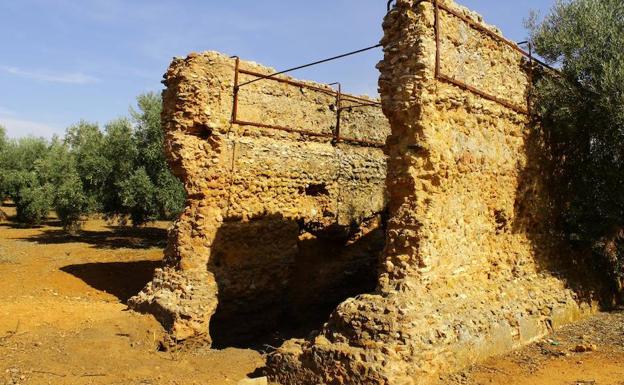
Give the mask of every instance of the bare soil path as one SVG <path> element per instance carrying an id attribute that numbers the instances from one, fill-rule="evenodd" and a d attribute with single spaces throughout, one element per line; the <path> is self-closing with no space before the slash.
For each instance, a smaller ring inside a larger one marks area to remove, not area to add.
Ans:
<path id="1" fill-rule="evenodd" d="M 171 384 L 234 385 L 264 364 L 262 356 L 254 350 L 232 349 L 213 351 L 201 348 L 182 352 L 162 352 L 157 350 L 164 330 L 151 316 L 138 315 L 127 310 L 125 301 L 141 289 L 159 264 L 166 241 L 166 223 L 157 223 L 148 228 L 134 229 L 110 226 L 100 219 L 87 222 L 82 233 L 74 237 L 66 235 L 54 220 L 36 229 L 23 229 L 8 221 L 0 219 L 0 384 L 142 384 Z M 441 377 L 439 385 L 624 385 L 624 312 L 600 313 L 590 320 L 567 328 L 521 351 L 495 358 L 461 373 Z M 10 217 L 14 213 L 11 207 L 2 207 Z M 591 351 L 578 352 L 582 347 Z"/>
<path id="2" fill-rule="evenodd" d="M 158 345 L 163 329 L 151 316 L 144 316 L 128 311 L 124 302 L 147 283 L 162 257 L 162 250 L 166 241 L 166 223 L 158 223 L 149 228 L 135 230 L 108 226 L 103 220 L 93 220 L 86 223 L 83 233 L 76 237 L 67 236 L 53 221 L 37 229 L 21 229 L 11 222 L 0 222 L 0 384 L 199 384 L 218 385 L 235 384 L 264 363 L 260 354 L 250 350 L 230 349 L 219 351 L 200 349 L 195 352 L 158 352 Z M 12 208 L 2 207 L 3 212 L 12 215 Z"/>
<path id="3" fill-rule="evenodd" d="M 440 384 L 449 385 L 616 385 L 624 385 L 624 310 L 601 313 L 583 322 L 568 326 L 536 343 L 521 350 L 502 357 L 496 357 L 463 372 L 441 378 Z"/>

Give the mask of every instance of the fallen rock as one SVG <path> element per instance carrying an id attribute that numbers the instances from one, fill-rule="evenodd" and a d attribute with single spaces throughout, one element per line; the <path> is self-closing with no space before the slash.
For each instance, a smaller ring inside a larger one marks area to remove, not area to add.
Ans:
<path id="1" fill-rule="evenodd" d="M 579 353 L 592 352 L 597 350 L 597 346 L 594 344 L 579 344 L 581 345 L 577 345 L 573 350 L 573 352 Z"/>

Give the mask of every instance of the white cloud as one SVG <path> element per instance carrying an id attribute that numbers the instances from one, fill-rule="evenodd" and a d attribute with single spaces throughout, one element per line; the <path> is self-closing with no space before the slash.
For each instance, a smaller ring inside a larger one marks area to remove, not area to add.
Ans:
<path id="1" fill-rule="evenodd" d="M 30 136 L 51 138 L 55 134 L 59 134 L 63 131 L 43 123 L 19 119 L 8 116 L 0 116 L 0 125 L 6 128 L 8 137 L 16 138 Z"/>
<path id="2" fill-rule="evenodd" d="M 62 73 L 56 73 L 45 70 L 25 70 L 17 67 L 5 66 L 0 66 L 0 70 L 8 74 L 34 80 L 49 82 L 71 84 L 85 84 L 96 83 L 100 81 L 98 78 L 78 72 Z"/>

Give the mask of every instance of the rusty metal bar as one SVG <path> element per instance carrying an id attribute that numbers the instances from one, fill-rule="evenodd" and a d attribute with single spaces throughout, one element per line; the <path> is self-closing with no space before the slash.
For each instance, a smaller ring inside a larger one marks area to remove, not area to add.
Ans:
<path id="1" fill-rule="evenodd" d="M 519 45 L 527 44 L 528 48 L 529 58 L 529 71 L 528 75 L 529 79 L 527 99 L 527 104 L 528 112 L 529 116 L 532 116 L 532 101 L 533 87 L 534 69 L 533 50 L 532 45 L 530 41 L 517 42 L 518 46 Z"/>
<path id="2" fill-rule="evenodd" d="M 357 54 L 370 50 L 377 48 L 382 47 L 382 44 L 376 44 L 376 45 L 350 52 L 325 59 L 292 68 L 267 75 L 263 75 L 263 76 L 253 80 L 244 83 L 239 85 L 240 88 L 247 85 L 261 80 L 268 79 L 272 78 L 278 75 L 309 67 L 339 59 Z"/>
<path id="3" fill-rule="evenodd" d="M 362 145 L 370 147 L 382 148 L 385 147 L 385 143 L 379 142 L 360 139 L 350 138 L 342 138 L 341 141 L 346 143 L 349 144 L 349 143 Z"/>
<path id="4" fill-rule="evenodd" d="M 533 49 L 532 44 L 530 41 L 528 44 L 530 58 L 529 56 L 529 63 L 530 67 L 529 72 L 529 89 L 527 99 L 528 112 L 530 116 L 532 113 L 533 105 L 532 107 L 533 85 L 534 76 L 533 59 Z"/>
<path id="5" fill-rule="evenodd" d="M 334 143 L 344 142 L 354 144 L 376 147 L 384 147 L 386 143 L 350 138 L 342 138 L 340 134 L 340 116 L 343 109 L 342 106 L 343 101 L 353 103 L 357 103 L 361 106 L 381 107 L 381 103 L 368 99 L 350 95 L 343 95 L 340 83 L 331 83 L 338 85 L 338 91 L 290 79 L 278 78 L 276 76 L 289 72 L 349 56 L 376 48 L 381 47 L 381 43 L 376 45 L 366 48 L 290 69 L 271 74 L 264 74 L 240 68 L 240 59 L 236 57 L 235 67 L 234 86 L 234 99 L 231 123 L 243 126 L 251 126 L 272 129 L 314 137 L 332 138 Z M 298 87 L 310 89 L 319 92 L 335 96 L 337 105 L 336 114 L 336 128 L 332 134 L 311 132 L 306 130 L 296 129 L 290 127 L 238 120 L 238 112 L 239 92 L 241 87 L 261 80 L 270 80 Z M 241 84 L 239 80 L 240 74 L 250 75 L 257 78 Z M 358 106 L 352 106 L 353 109 Z"/>
<path id="6" fill-rule="evenodd" d="M 473 28 L 477 30 L 486 34 L 495 40 L 500 41 L 512 48 L 526 57 L 529 58 L 531 57 L 531 53 L 524 50 L 516 43 L 496 33 L 465 16 L 459 13 L 443 4 L 439 4 L 438 6 L 445 11 L 459 18 L 468 24 Z M 559 72 L 556 69 L 544 62 L 536 58 L 534 60 L 541 65 L 551 70 Z"/>
<path id="7" fill-rule="evenodd" d="M 345 101 L 356 103 L 361 102 L 369 103 L 374 106 L 378 107 L 382 107 L 382 103 L 381 102 L 377 102 L 373 100 L 354 96 L 346 94 L 342 94 L 342 100 Z"/>
<path id="8" fill-rule="evenodd" d="M 335 143 L 339 143 L 341 138 L 340 137 L 341 114 L 342 94 L 341 84 L 338 84 L 338 92 L 336 98 L 337 99 L 336 106 L 336 125 L 335 129 L 334 138 Z"/>
<path id="9" fill-rule="evenodd" d="M 524 108 L 513 105 L 513 104 L 502 99 L 482 91 L 461 81 L 457 80 L 453 78 L 443 74 L 438 74 L 438 79 L 465 89 L 482 97 L 488 100 L 493 101 L 516 112 L 523 114 L 528 115 L 528 111 Z"/>
<path id="10" fill-rule="evenodd" d="M 333 134 L 313 132 L 305 130 L 297 129 L 292 128 L 283 126 L 267 124 L 237 120 L 231 123 L 243 126 L 253 126 L 263 128 L 273 129 L 292 133 L 296 133 L 308 136 L 329 138 L 333 138 L 334 136 Z"/>
<path id="11" fill-rule="evenodd" d="M 373 107 L 378 107 L 378 103 L 374 102 L 376 103 L 363 103 L 347 106 L 339 108 L 342 110 L 350 110 L 354 108 Z"/>
<path id="12" fill-rule="evenodd" d="M 302 82 L 289 79 L 277 78 L 270 78 L 270 80 L 281 83 L 288 84 L 293 86 L 306 88 L 331 95 L 335 95 L 335 90 L 327 88 L 323 88 Z M 240 73 L 253 76 L 257 78 L 261 78 L 266 75 L 260 73 L 243 69 L 240 69 Z"/>
<path id="13" fill-rule="evenodd" d="M 339 131 L 341 106 L 343 101 L 354 103 L 361 103 L 376 107 L 381 107 L 381 103 L 350 95 L 343 95 L 340 83 L 333 83 L 330 85 L 338 85 L 338 91 L 331 89 L 316 86 L 306 83 L 289 79 L 277 78 L 267 78 L 270 80 L 309 89 L 327 94 L 336 96 L 337 100 L 337 130 L 331 134 L 327 133 L 320 133 L 283 126 L 238 120 L 238 98 L 240 89 L 239 80 L 240 74 L 244 74 L 259 77 L 263 77 L 266 75 L 240 68 L 240 58 L 232 57 L 237 59 L 235 63 L 234 88 L 234 103 L 231 123 L 242 126 L 251 126 L 263 128 L 272 129 L 314 137 L 329 138 L 333 139 L 333 143 L 343 142 L 354 145 L 359 145 L 380 148 L 384 147 L 386 143 L 350 138 L 342 138 Z"/>
<path id="14" fill-rule="evenodd" d="M 441 20 L 439 10 L 441 9 L 448 12 L 464 21 L 474 28 L 480 31 L 486 32 L 491 36 L 501 40 L 507 44 L 511 44 L 520 51 L 524 53 L 517 45 L 497 35 L 483 27 L 473 22 L 469 19 L 449 8 L 439 3 L 439 0 L 427 0 L 433 2 L 434 8 L 434 28 L 436 49 L 435 58 L 435 78 L 467 90 L 480 96 L 485 99 L 495 102 L 518 113 L 528 115 L 528 110 L 517 106 L 496 96 L 480 90 L 475 87 L 471 86 L 464 82 L 442 73 L 441 66 L 441 40 L 440 35 L 441 25 Z"/>
<path id="15" fill-rule="evenodd" d="M 500 41 L 527 57 L 530 55 L 518 46 L 515 42 L 513 42 L 483 26 L 467 17 L 450 8 L 445 5 L 440 3 L 436 0 L 434 0 L 439 8 L 447 12 L 469 24 L 472 28 L 484 33 L 488 35 L 492 38 Z"/>
<path id="16" fill-rule="evenodd" d="M 232 124 L 243 126 L 250 126 L 271 129 L 293 133 L 301 134 L 301 135 L 314 137 L 329 138 L 334 139 L 335 135 L 333 134 L 312 132 L 307 130 L 296 129 L 282 126 L 243 121 L 238 120 L 236 121 L 232 121 Z M 341 142 L 360 144 L 373 147 L 384 147 L 385 143 L 378 142 L 358 139 L 352 138 L 341 138 Z"/>
<path id="17" fill-rule="evenodd" d="M 436 48 L 435 61 L 435 77 L 438 78 L 440 74 L 441 67 L 440 36 L 440 20 L 439 7 L 438 0 L 434 0 L 434 27 Z"/>
<path id="18" fill-rule="evenodd" d="M 240 59 L 238 56 L 234 56 L 235 60 L 235 72 L 234 79 L 233 100 L 232 121 L 236 121 L 237 120 L 238 108 L 239 81 Z"/>
<path id="19" fill-rule="evenodd" d="M 330 88 L 326 88 L 315 86 L 305 82 L 290 79 L 278 78 L 266 78 L 266 79 L 290 85 L 309 89 L 330 95 L 335 96 L 337 95 L 337 91 Z M 381 103 L 372 101 L 372 100 L 351 95 L 342 94 L 343 99 L 357 101 L 376 103 L 381 107 Z M 260 73 L 244 69 L 239 69 L 239 73 L 257 77 L 260 78 L 264 77 L 266 75 Z"/>
<path id="20" fill-rule="evenodd" d="M 454 10 L 436 0 L 420 0 L 418 3 L 426 1 L 432 3 L 439 8 L 462 20 L 468 24 L 473 28 L 488 35 L 490 37 L 496 40 L 500 41 L 509 46 L 527 58 L 531 56 L 529 52 L 525 51 L 514 42 L 496 33 Z M 557 69 L 536 58 L 533 58 L 535 62 L 547 68 L 556 72 L 560 72 Z"/>

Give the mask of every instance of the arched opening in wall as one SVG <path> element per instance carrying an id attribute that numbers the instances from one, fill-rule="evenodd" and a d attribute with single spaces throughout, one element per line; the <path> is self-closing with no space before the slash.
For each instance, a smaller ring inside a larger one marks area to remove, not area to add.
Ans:
<path id="1" fill-rule="evenodd" d="M 218 307 L 210 322 L 210 332 L 214 349 L 232 347 L 266 350 L 278 346 L 286 339 L 307 337 L 312 333 L 319 330 L 337 305 L 350 297 L 374 291 L 377 284 L 378 258 L 384 246 L 385 233 L 380 216 L 346 228 L 337 226 L 318 231 L 307 230 L 301 223 L 276 217 L 255 220 L 247 223 L 233 222 L 225 223 L 219 230 L 213 246 L 213 261 L 209 268 L 215 275 L 219 287 Z"/>

